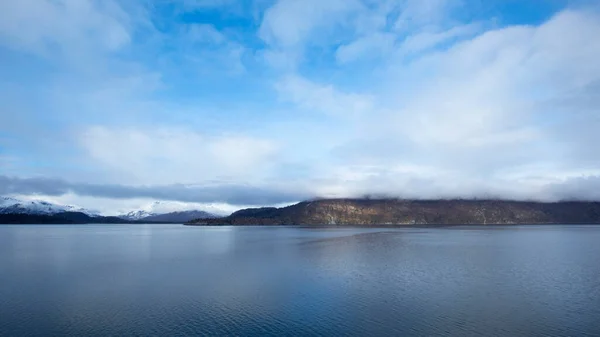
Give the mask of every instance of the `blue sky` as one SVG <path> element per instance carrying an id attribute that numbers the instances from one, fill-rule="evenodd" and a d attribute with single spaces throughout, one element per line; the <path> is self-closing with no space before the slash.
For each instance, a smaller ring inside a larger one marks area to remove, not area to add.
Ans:
<path id="1" fill-rule="evenodd" d="M 231 210 L 245 206 L 283 204 L 315 197 L 352 197 L 374 195 L 414 198 L 495 197 L 519 199 L 553 200 L 574 198 L 600 200 L 600 155 L 595 146 L 600 140 L 600 10 L 597 1 L 575 0 L 265 0 L 245 1 L 223 0 L 25 0 L 2 2 L 0 12 L 0 194 L 43 199 L 98 209 L 108 214 L 139 207 L 155 200 L 168 200 L 199 208 L 209 205 Z"/>

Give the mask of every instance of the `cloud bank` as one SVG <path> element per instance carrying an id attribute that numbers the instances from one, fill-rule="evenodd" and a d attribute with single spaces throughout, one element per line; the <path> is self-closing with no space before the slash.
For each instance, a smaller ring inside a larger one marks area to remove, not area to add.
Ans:
<path id="1" fill-rule="evenodd" d="M 73 183 L 58 179 L 36 178 L 19 178 L 0 176 L 0 194 L 36 195 L 59 196 L 71 193 L 76 195 L 103 198 L 128 199 L 135 198 L 144 198 L 195 203 L 222 203 L 234 205 L 246 205 L 255 206 L 288 203 L 309 198 L 311 196 L 297 189 L 289 191 L 272 186 L 266 188 L 241 185 L 217 185 L 211 186 L 171 185 L 138 186 L 78 183 Z"/>

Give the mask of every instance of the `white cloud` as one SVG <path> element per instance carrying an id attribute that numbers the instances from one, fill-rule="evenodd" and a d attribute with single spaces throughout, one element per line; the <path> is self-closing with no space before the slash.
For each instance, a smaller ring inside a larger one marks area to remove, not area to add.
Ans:
<path id="1" fill-rule="evenodd" d="M 245 174 L 253 170 L 258 167 L 266 167 L 265 163 L 272 159 L 279 149 L 277 145 L 267 140 L 241 136 L 226 136 L 221 138 L 215 139 L 208 145 L 210 154 L 216 159 L 216 163 L 224 168 L 226 172 L 230 172 L 233 174 Z"/>
<path id="2" fill-rule="evenodd" d="M 223 31 L 219 30 L 210 24 L 199 23 L 181 24 L 178 35 L 173 44 L 176 51 L 171 54 L 175 63 L 182 64 L 180 63 L 189 64 L 189 68 L 193 69 L 198 77 L 204 76 L 203 72 L 217 72 L 221 75 L 238 75 L 243 74 L 246 69 L 243 61 L 243 57 L 247 52 L 246 48 Z"/>
<path id="3" fill-rule="evenodd" d="M 81 54 L 92 50 L 96 52 L 110 52 L 115 51 L 129 44 L 131 40 L 131 17 L 123 11 L 118 2 L 110 0 L 102 2 L 90 0 L 62 0 L 58 1 L 44 0 L 20 0 L 18 1 L 3 1 L 0 5 L 0 41 L 10 47 L 36 53 L 43 54 L 59 51 L 65 55 Z"/>
<path id="4" fill-rule="evenodd" d="M 393 195 L 407 197 L 504 197 L 524 199 L 556 200 L 560 193 L 548 191 L 550 185 L 563 186 L 564 181 L 595 174 L 600 166 L 600 157 L 592 149 L 599 140 L 598 132 L 593 132 L 600 124 L 595 87 L 600 81 L 600 43 L 592 37 L 600 33 L 600 17 L 593 12 L 567 10 L 538 26 L 514 26 L 478 33 L 479 25 L 459 26 L 435 33 L 420 33 L 412 35 L 385 59 L 385 70 L 380 77 L 382 83 L 375 87 L 368 83 L 363 86 L 366 96 L 359 90 L 351 94 L 344 93 L 331 84 L 317 84 L 298 76 L 289 76 L 279 83 L 278 90 L 282 97 L 302 108 L 328 112 L 340 117 L 345 116 L 344 111 L 351 111 L 355 101 L 370 102 L 361 105 L 359 117 L 354 121 L 356 128 L 355 139 L 342 146 L 337 159 L 315 166 L 313 186 L 316 194 L 328 196 L 359 196 L 365 194 Z M 432 49 L 435 45 L 450 41 L 448 48 Z M 418 56 L 406 59 L 407 51 L 423 53 Z M 582 187 L 580 183 L 569 185 Z M 571 190 L 568 195 L 577 195 Z"/>
<path id="5" fill-rule="evenodd" d="M 397 48 L 396 53 L 407 54 L 412 54 L 463 38 L 475 35 L 481 28 L 479 23 L 462 24 L 454 22 L 445 24 L 449 9 L 457 6 L 462 2 L 449 0 L 428 0 L 422 1 L 389 2 L 371 11 L 362 11 L 356 21 L 357 23 L 368 22 L 356 29 L 357 38 L 338 47 L 336 53 L 336 58 L 339 63 L 343 64 L 357 60 L 361 58 L 366 58 L 370 61 L 378 61 L 380 56 L 386 56 Z M 399 13 L 394 30 L 386 26 L 386 20 L 397 10 Z M 398 49 L 396 45 L 401 45 Z"/>
<path id="6" fill-rule="evenodd" d="M 402 10 L 394 25 L 394 29 L 398 31 L 404 31 L 425 26 L 438 26 L 450 19 L 450 13 L 464 4 L 464 0 L 405 0 L 400 2 Z"/>
<path id="7" fill-rule="evenodd" d="M 422 51 L 453 40 L 474 35 L 480 28 L 480 24 L 472 23 L 471 24 L 459 25 L 446 30 L 438 31 L 425 31 L 408 36 L 403 42 L 401 46 L 401 53 L 414 53 Z"/>
<path id="8" fill-rule="evenodd" d="M 343 64 L 351 62 L 368 55 L 370 60 L 377 59 L 380 55 L 389 53 L 394 48 L 395 40 L 395 35 L 388 33 L 375 33 L 370 35 L 360 38 L 348 44 L 339 47 L 336 52 L 336 58 L 339 63 Z"/>
<path id="9" fill-rule="evenodd" d="M 125 129 L 115 129 L 97 126 L 88 129 L 81 133 L 79 141 L 92 162 L 105 168 L 117 182 L 131 184 L 188 184 L 214 182 L 244 182 L 248 183 L 261 180 L 267 174 L 279 149 L 277 145 L 267 140 L 240 135 L 207 136 L 181 128 L 173 129 L 144 130 L 135 128 Z"/>
<path id="10" fill-rule="evenodd" d="M 332 85 L 323 85 L 312 82 L 304 78 L 297 76 L 287 76 L 277 83 L 276 87 L 282 99 L 296 104 L 305 109 L 339 116 L 352 117 L 369 111 L 373 109 L 374 105 L 372 98 L 367 95 L 341 92 Z"/>
<path id="11" fill-rule="evenodd" d="M 415 194 L 419 195 L 428 185 L 458 196 L 462 193 L 469 195 L 467 186 L 474 186 L 478 190 L 513 196 L 529 196 L 542 197 L 539 185 L 518 183 L 503 176 L 502 172 L 509 168 L 525 168 L 535 163 L 540 164 L 537 174 L 540 178 L 550 175 L 560 176 L 561 172 L 582 171 L 582 158 L 574 158 L 572 153 L 591 146 L 590 133 L 585 133 L 579 138 L 566 129 L 555 129 L 552 125 L 569 121 L 579 114 L 579 109 L 550 107 L 545 102 L 580 93 L 578 102 L 583 102 L 581 95 L 594 95 L 585 89 L 600 80 L 600 70 L 597 58 L 600 54 L 600 43 L 591 37 L 600 33 L 600 17 L 586 12 L 565 11 L 539 27 L 527 26 L 497 29 L 460 42 L 447 50 L 433 51 L 413 61 L 407 62 L 402 58 L 391 59 L 384 90 L 374 99 L 393 102 L 383 109 L 372 110 L 362 122 L 364 134 L 345 150 L 347 161 L 367 156 L 372 163 L 385 158 L 385 165 L 404 164 L 435 167 L 452 172 L 450 176 L 441 174 L 426 182 Z M 406 187 L 394 185 L 401 177 L 388 172 L 384 175 L 389 183 L 389 193 L 405 193 Z M 560 170 L 544 171 L 551 163 L 561 164 Z M 579 123 L 599 125 L 586 115 Z M 376 186 L 371 180 L 363 186 Z M 587 156 L 598 156 L 586 151 Z M 597 113 L 599 109 L 588 107 Z M 449 188 L 456 183 L 456 189 Z"/>
<path id="12" fill-rule="evenodd" d="M 414 116 L 411 128 L 421 130 L 412 136 L 422 140 L 426 138 L 439 141 L 465 143 L 478 137 L 494 137 L 509 131 L 507 139 L 520 140 L 513 132 L 523 135 L 522 131 L 535 127 L 539 128 L 546 112 L 537 110 L 535 106 L 551 97 L 555 98 L 569 92 L 578 91 L 583 86 L 600 79 L 600 67 L 595 60 L 600 53 L 600 43 L 594 43 L 591 35 L 600 32 L 600 21 L 597 17 L 593 22 L 585 13 L 565 12 L 539 27 L 522 27 L 502 29 L 485 33 L 472 40 L 460 43 L 447 52 L 437 53 L 425 60 L 422 66 L 437 69 L 438 73 L 431 79 L 426 88 L 409 104 L 406 113 Z M 572 30 L 583 32 L 590 38 L 574 42 L 565 36 Z M 551 32 L 563 32 L 564 38 L 557 34 L 547 34 Z"/>
<path id="13" fill-rule="evenodd" d="M 279 0 L 270 8 L 265 12 L 259 33 L 260 37 L 271 45 L 278 46 L 282 48 L 301 48 L 315 33 L 320 35 L 327 34 L 329 29 L 333 26 L 343 24 L 348 15 L 362 8 L 360 1 L 354 0 Z"/>

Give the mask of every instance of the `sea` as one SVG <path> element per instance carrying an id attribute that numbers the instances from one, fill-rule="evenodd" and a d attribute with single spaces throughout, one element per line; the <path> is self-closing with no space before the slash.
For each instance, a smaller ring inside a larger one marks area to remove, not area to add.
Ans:
<path id="1" fill-rule="evenodd" d="M 414 227 L 407 228 L 225 227 L 194 227 L 179 225 L 0 225 L 0 336 L 600 336 L 600 226 L 569 225 Z"/>

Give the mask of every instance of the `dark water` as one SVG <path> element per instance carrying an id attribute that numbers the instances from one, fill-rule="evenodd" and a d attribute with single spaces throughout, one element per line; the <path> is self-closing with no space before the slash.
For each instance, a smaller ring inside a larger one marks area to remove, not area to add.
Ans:
<path id="1" fill-rule="evenodd" d="M 12 336 L 87 335 L 337 335 L 578 336 L 600 336 L 600 226 L 544 226 L 491 228 L 383 229 L 231 228 L 164 226 L 89 225 L 85 226 L 0 226 L 0 335 Z"/>

